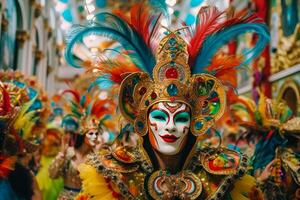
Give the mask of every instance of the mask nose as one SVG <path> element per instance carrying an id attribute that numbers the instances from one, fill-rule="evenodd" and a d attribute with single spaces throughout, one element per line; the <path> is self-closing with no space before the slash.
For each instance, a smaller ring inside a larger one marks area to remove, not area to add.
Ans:
<path id="1" fill-rule="evenodd" d="M 176 132 L 176 128 L 174 127 L 172 128 L 166 128 L 166 131 L 170 132 L 168 133 L 172 133 Z"/>
<path id="2" fill-rule="evenodd" d="M 171 134 L 175 133 L 177 130 L 177 129 L 173 120 L 174 119 L 170 119 L 170 120 L 166 125 L 165 130 Z"/>

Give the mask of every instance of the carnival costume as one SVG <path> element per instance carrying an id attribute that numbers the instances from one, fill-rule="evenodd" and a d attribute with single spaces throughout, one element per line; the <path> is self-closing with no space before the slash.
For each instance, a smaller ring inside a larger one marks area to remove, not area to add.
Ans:
<path id="1" fill-rule="evenodd" d="M 65 109 L 70 111 L 63 119 L 62 122 L 62 126 L 67 133 L 75 134 L 75 141 L 77 137 L 84 136 L 90 138 L 88 139 L 94 143 L 98 142 L 97 141 L 98 133 L 101 132 L 101 124 L 103 116 L 107 114 L 111 113 L 114 108 L 110 101 L 104 100 L 92 100 L 86 96 L 81 96 L 78 91 L 69 89 L 64 91 L 63 95 L 67 93 L 71 94 L 73 98 L 69 102 Z M 75 150 L 73 146 L 75 144 L 71 144 L 71 147 L 68 148 L 66 152 L 59 152 L 49 168 L 50 177 L 55 179 L 61 176 L 64 180 L 64 187 L 60 194 L 58 198 L 60 200 L 73 200 L 76 195 L 78 194 L 81 189 L 81 181 L 77 167 L 73 159 L 75 158 Z"/>
<path id="2" fill-rule="evenodd" d="M 1 185 L 0 189 L 1 193 L 0 199 L 10 199 L 14 200 L 29 199 L 34 195 L 34 186 L 35 184 L 33 175 L 30 169 L 18 162 L 18 158 L 21 156 L 32 153 L 37 150 L 39 144 L 36 144 L 36 140 L 40 136 L 31 134 L 37 120 L 38 111 L 34 107 L 37 98 L 37 94 L 30 100 L 29 88 L 24 85 L 24 87 L 20 87 L 11 80 L 6 82 L 0 82 L 1 93 L 0 97 L 1 101 L 0 114 L 0 132 L 1 136 L 0 169 L 0 179 Z"/>
<path id="3" fill-rule="evenodd" d="M 247 138 L 255 137 L 260 138 L 257 143 L 251 160 L 252 164 L 252 174 L 258 176 L 273 160 L 278 159 L 278 161 L 275 165 L 270 177 L 260 184 L 261 187 L 265 194 L 265 198 L 269 200 L 278 199 L 295 199 L 299 198 L 300 177 L 299 178 L 300 162 L 299 152 L 293 151 L 292 146 L 295 146 L 299 140 L 300 126 L 300 118 L 296 117 L 292 117 L 292 112 L 285 102 L 280 102 L 267 98 L 261 93 L 257 104 L 250 99 L 243 97 L 239 97 L 231 109 L 235 119 L 239 124 L 247 129 Z"/>
<path id="4" fill-rule="evenodd" d="M 230 77 L 228 73 L 234 73 L 236 69 L 250 62 L 264 47 L 268 40 L 268 33 L 265 25 L 253 15 L 243 13 L 236 15 L 228 11 L 221 12 L 215 7 L 204 7 L 200 10 L 194 32 L 189 32 L 187 27 L 173 31 L 166 28 L 159 28 L 161 15 L 153 15 L 148 7 L 142 4 L 138 4 L 132 8 L 130 19 L 118 12 L 116 14 L 104 13 L 97 14 L 88 26 L 76 26 L 71 32 L 66 51 L 66 60 L 75 67 L 82 67 L 85 63 L 79 61 L 72 53 L 73 48 L 84 40 L 86 36 L 92 35 L 106 36 L 120 43 L 123 48 L 120 52 L 134 64 L 134 68 L 129 68 L 126 64 L 115 61 L 111 58 L 95 64 L 101 72 L 112 80 L 121 80 L 119 96 L 119 107 L 123 116 L 134 129 L 134 134 L 138 134 L 139 138 L 138 144 L 134 147 L 125 145 L 116 139 L 113 145 L 89 156 L 88 163 L 80 165 L 80 175 L 83 180 L 83 190 L 78 199 L 82 198 L 99 200 L 106 199 L 248 199 L 255 182 L 252 177 L 245 175 L 247 168 L 247 158 L 237 152 L 222 147 L 212 148 L 198 145 L 199 136 L 205 134 L 222 115 L 226 106 L 226 93 L 225 86 L 227 79 L 218 80 L 218 77 Z M 257 44 L 243 57 L 229 57 L 219 53 L 220 48 L 227 44 L 230 40 L 248 31 L 254 31 L 257 35 Z M 173 168 L 171 163 L 163 162 L 167 167 L 163 169 L 157 155 L 178 156 L 173 162 L 178 164 L 177 169 Z M 165 30 L 165 36 L 158 43 L 160 30 Z M 169 133 L 159 136 L 161 129 L 165 129 Z M 184 31 L 189 33 L 184 37 Z"/>
<path id="5" fill-rule="evenodd" d="M 36 176 L 37 181 L 40 189 L 41 190 L 43 195 L 43 199 L 52 200 L 56 200 L 60 192 L 63 188 L 63 181 L 61 178 L 55 179 L 51 179 L 49 175 L 49 167 L 57 154 L 61 145 L 61 138 L 63 134 L 63 132 L 62 128 L 51 123 L 48 123 L 46 133 L 43 139 L 42 146 L 42 152 L 40 164 L 41 166 Z"/>

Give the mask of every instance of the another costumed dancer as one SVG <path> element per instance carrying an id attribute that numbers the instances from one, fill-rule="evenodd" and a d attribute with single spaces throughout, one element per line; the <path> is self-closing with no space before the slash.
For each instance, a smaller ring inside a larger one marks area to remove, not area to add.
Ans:
<path id="1" fill-rule="evenodd" d="M 299 154 L 300 142 L 299 138 L 300 128 L 300 117 L 292 117 L 292 112 L 285 102 L 280 102 L 267 98 L 262 94 L 260 94 L 260 98 L 257 105 L 256 103 L 250 99 L 242 97 L 238 99 L 231 109 L 236 122 L 247 129 L 247 133 L 244 137 L 249 141 L 249 143 L 253 142 L 255 146 L 251 161 L 252 165 L 252 173 L 257 179 L 261 188 L 265 195 L 265 199 L 272 200 L 277 200 L 296 199 L 300 198 L 300 178 L 299 174 L 300 166 L 300 158 Z"/>
<path id="2" fill-rule="evenodd" d="M 50 166 L 49 171 L 50 177 L 55 179 L 61 177 L 64 179 L 64 188 L 57 199 L 62 200 L 73 200 L 76 195 L 78 194 L 81 189 L 81 181 L 79 175 L 78 169 L 79 164 L 84 163 L 88 154 L 91 153 L 96 146 L 98 141 L 98 135 L 103 131 L 100 123 L 103 116 L 111 112 L 114 107 L 110 105 L 108 101 L 102 100 L 88 101 L 86 96 L 80 96 L 79 92 L 74 90 L 67 90 L 62 94 L 68 93 L 72 94 L 74 100 L 70 100 L 70 109 L 72 112 L 66 115 L 62 121 L 62 125 L 65 131 L 65 136 L 62 142 L 62 148 Z"/>
<path id="3" fill-rule="evenodd" d="M 77 68 L 85 65 L 72 55 L 73 48 L 83 41 L 85 36 L 94 35 L 105 36 L 115 40 L 120 43 L 124 50 L 119 51 L 135 65 L 136 72 L 123 70 L 127 67 L 122 68 L 125 64 L 112 59 L 103 61 L 103 66 L 98 68 L 112 80 L 117 77 L 121 78 L 119 97 L 119 107 L 124 118 L 134 127 L 134 131 L 139 137 L 136 148 L 129 148 L 116 140 L 110 147 L 104 148 L 90 156 L 87 162 L 79 167 L 80 175 L 83 180 L 82 192 L 78 199 L 182 199 L 259 199 L 250 191 L 255 191 L 255 179 L 245 174 L 247 170 L 247 157 L 237 152 L 223 147 L 215 148 L 198 145 L 200 136 L 206 133 L 223 114 L 226 106 L 226 88 L 227 82 L 235 73 L 236 69 L 247 64 L 261 52 L 269 39 L 269 34 L 263 22 L 254 15 L 246 13 L 235 15 L 228 10 L 223 12 L 212 6 L 200 8 L 195 30 L 184 36 L 185 28 L 172 31 L 166 28 L 159 29 L 161 15 L 152 15 L 150 9 L 142 4 L 138 4 L 132 8 L 130 19 L 118 12 L 116 14 L 104 13 L 97 14 L 88 26 L 76 26 L 70 36 L 66 51 L 66 58 L 69 63 Z M 239 35 L 250 31 L 257 33 L 257 43 L 247 54 L 239 57 L 229 57 L 219 54 L 220 48 Z M 165 35 L 157 45 L 159 35 L 165 29 Z M 234 62 L 239 58 L 241 62 Z M 154 54 L 156 51 L 156 60 Z"/>
<path id="4" fill-rule="evenodd" d="M 27 91 L 28 88 L 19 88 L 11 82 L 7 83 L 0 82 L 0 87 L 1 91 L 0 98 L 1 102 L 0 113 L 0 139 L 1 143 L 0 156 L 0 199 L 7 200 L 7 199 L 14 200 L 41 199 L 41 194 L 32 171 L 28 167 L 30 155 L 38 149 L 38 145 L 33 142 L 32 128 L 35 126 L 36 120 L 37 110 L 31 110 L 37 97 L 35 95 L 30 101 Z"/>

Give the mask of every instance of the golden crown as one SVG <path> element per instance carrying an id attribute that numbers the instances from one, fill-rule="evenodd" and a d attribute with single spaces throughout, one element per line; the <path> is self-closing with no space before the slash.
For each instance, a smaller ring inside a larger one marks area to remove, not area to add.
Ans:
<path id="1" fill-rule="evenodd" d="M 98 117 L 92 116 L 85 116 L 81 119 L 80 128 L 80 134 L 83 135 L 87 133 L 91 130 L 98 130 L 99 128 L 100 119 L 96 118 Z"/>
<path id="2" fill-rule="evenodd" d="M 124 79 L 121 85 L 119 100 L 120 109 L 123 115 L 130 122 L 134 123 L 135 130 L 142 135 L 147 134 L 147 117 L 148 109 L 153 105 L 161 101 L 181 102 L 186 104 L 192 109 L 192 115 L 191 130 L 193 134 L 197 136 L 206 132 L 214 123 L 214 121 L 219 119 L 223 114 L 225 108 L 226 96 L 225 90 L 221 83 L 215 77 L 208 74 L 196 74 L 191 77 L 191 71 L 188 62 L 187 43 L 180 37 L 178 32 L 171 32 L 163 38 L 159 44 L 157 51 L 157 63 L 153 70 L 153 78 L 144 72 L 138 72 L 131 74 Z"/>

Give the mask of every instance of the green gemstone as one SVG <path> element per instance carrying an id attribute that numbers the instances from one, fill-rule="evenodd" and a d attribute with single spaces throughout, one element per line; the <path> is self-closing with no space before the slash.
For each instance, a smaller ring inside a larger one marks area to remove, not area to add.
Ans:
<path id="1" fill-rule="evenodd" d="M 199 96 L 202 96 L 207 95 L 208 92 L 206 86 L 205 88 L 205 84 L 203 81 L 201 84 L 200 82 L 198 88 L 197 92 Z"/>
<path id="2" fill-rule="evenodd" d="M 150 103 L 149 100 L 146 100 L 145 103 L 146 106 L 149 106 Z"/>
<path id="3" fill-rule="evenodd" d="M 213 119 L 213 117 L 208 116 L 204 118 L 206 119 L 204 120 L 209 121 Z"/>
<path id="4" fill-rule="evenodd" d="M 210 113 L 208 114 L 213 115 L 214 115 L 218 113 L 220 109 L 220 102 L 218 101 L 219 102 L 214 102 L 210 104 Z"/>
<path id="5" fill-rule="evenodd" d="M 139 76 L 135 76 L 132 80 L 132 84 L 135 85 L 140 81 L 140 77 Z"/>

